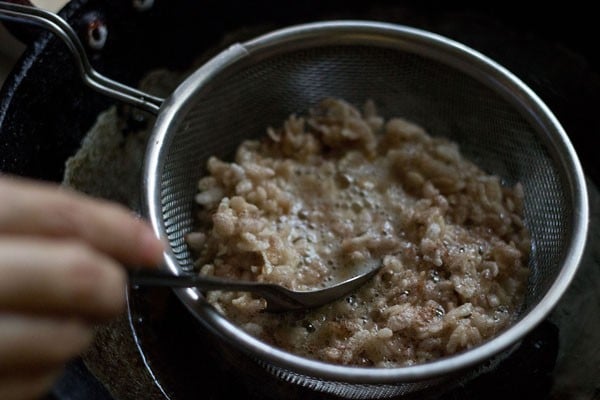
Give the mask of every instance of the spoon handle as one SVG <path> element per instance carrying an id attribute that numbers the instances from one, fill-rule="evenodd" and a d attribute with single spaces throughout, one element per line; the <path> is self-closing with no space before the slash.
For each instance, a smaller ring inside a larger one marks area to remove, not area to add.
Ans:
<path id="1" fill-rule="evenodd" d="M 305 304 L 297 299 L 298 294 L 290 291 L 283 287 L 267 283 L 236 281 L 208 276 L 195 275 L 177 275 L 161 270 L 129 270 L 129 282 L 131 285 L 148 286 L 153 286 L 177 288 L 195 287 L 203 291 L 218 290 L 227 290 L 252 292 L 260 295 L 267 300 L 267 311 L 281 311 L 305 308 Z"/>
<path id="2" fill-rule="evenodd" d="M 148 286 L 156 286 L 181 288 L 188 287 L 196 287 L 202 290 L 236 290 L 254 292 L 259 292 L 263 291 L 265 286 L 271 285 L 254 282 L 237 281 L 209 276 L 205 276 L 197 274 L 191 274 L 177 275 L 161 270 L 131 270 L 129 273 L 129 281 L 131 285 Z"/>

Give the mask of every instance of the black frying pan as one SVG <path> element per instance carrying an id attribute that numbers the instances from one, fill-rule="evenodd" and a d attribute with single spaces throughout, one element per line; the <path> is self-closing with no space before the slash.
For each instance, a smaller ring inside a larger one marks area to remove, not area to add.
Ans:
<path id="1" fill-rule="evenodd" d="M 599 29 L 593 20 L 594 13 L 570 2 L 570 8 L 545 9 L 544 18 L 537 12 L 518 9 L 507 3 L 481 5 L 475 8 L 454 2 L 386 2 L 312 1 L 294 2 L 272 1 L 239 1 L 155 0 L 153 8 L 139 11 L 131 0 L 73 0 L 60 13 L 81 35 L 84 42 L 99 24 L 104 24 L 109 32 L 103 49 L 87 48 L 93 66 L 104 75 L 133 86 L 147 72 L 155 67 L 185 68 L 198 55 L 219 41 L 222 35 L 240 27 L 262 25 L 280 26 L 298 22 L 336 17 L 377 19 L 403 23 L 434 31 L 463 42 L 505 65 L 537 92 L 555 113 L 570 136 L 587 174 L 594 183 L 600 184 L 600 165 L 597 161 L 595 141 L 600 133 L 600 118 L 596 116 L 600 98 L 599 64 L 594 41 Z M 76 151 L 82 138 L 101 111 L 114 102 L 85 87 L 65 46 L 49 34 L 28 31 L 18 34 L 24 39 L 32 38 L 32 42 L 6 82 L 0 94 L 0 171 L 47 180 L 61 181 L 65 160 Z M 130 120 L 131 130 L 144 121 Z M 148 327 L 149 336 L 158 327 Z M 166 368 L 155 372 L 169 374 Z M 158 360 L 161 350 L 154 351 Z"/>

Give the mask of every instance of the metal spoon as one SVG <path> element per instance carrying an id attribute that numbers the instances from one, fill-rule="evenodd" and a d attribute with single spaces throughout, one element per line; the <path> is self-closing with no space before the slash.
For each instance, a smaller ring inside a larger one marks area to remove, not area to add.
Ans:
<path id="1" fill-rule="evenodd" d="M 383 264 L 379 263 L 372 268 L 350 279 L 322 289 L 307 291 L 292 291 L 280 285 L 245 281 L 239 281 L 200 275 L 175 275 L 164 271 L 138 270 L 129 272 L 129 281 L 131 285 L 150 286 L 185 287 L 195 287 L 205 291 L 218 290 L 243 291 L 255 293 L 263 297 L 268 302 L 265 311 L 272 312 L 278 312 L 314 308 L 331 302 L 357 289 L 368 281 L 378 272 Z"/>

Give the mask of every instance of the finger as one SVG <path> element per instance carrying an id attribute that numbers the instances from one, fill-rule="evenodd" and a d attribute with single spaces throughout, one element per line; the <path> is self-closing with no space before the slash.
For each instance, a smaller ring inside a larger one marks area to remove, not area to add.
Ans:
<path id="1" fill-rule="evenodd" d="M 36 400 L 50 391 L 55 382 L 62 373 L 62 369 L 54 369 L 35 375 L 29 374 L 4 376 L 0 377 L 0 399 L 5 400 Z"/>
<path id="2" fill-rule="evenodd" d="M 80 354 L 92 341 L 92 331 L 91 327 L 80 321 L 72 319 L 56 319 L 10 314 L 0 314 L 0 376 L 28 373 L 41 373 L 46 370 L 63 366 L 66 362 Z"/>
<path id="3" fill-rule="evenodd" d="M 25 237 L 8 239 L 0 237 L 0 310 L 46 313 L 62 315 L 75 315 L 96 320 L 111 318 L 121 313 L 125 305 L 125 290 L 126 280 L 125 271 L 116 262 L 83 243 L 64 239 L 41 239 Z"/>
<path id="4" fill-rule="evenodd" d="M 139 265 L 156 265 L 162 260 L 163 244 L 155 235 L 149 225 L 133 215 L 131 211 L 122 206 L 102 200 L 93 198 L 59 186 L 3 177 L 0 182 L 0 231 L 5 233 L 42 235 L 81 238 L 92 246 L 126 264 Z"/>

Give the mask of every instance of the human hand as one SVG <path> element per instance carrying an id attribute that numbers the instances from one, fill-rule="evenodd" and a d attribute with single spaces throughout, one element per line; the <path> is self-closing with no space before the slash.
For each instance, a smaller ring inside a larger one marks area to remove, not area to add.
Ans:
<path id="1" fill-rule="evenodd" d="M 61 372 L 65 362 L 79 354 L 92 341 L 92 325 L 114 318 L 124 310 L 126 275 L 123 265 L 150 266 L 158 264 L 162 258 L 163 244 L 153 233 L 150 227 L 124 207 L 88 197 L 54 185 L 0 176 L 0 400 L 35 399 L 47 392 Z"/>

